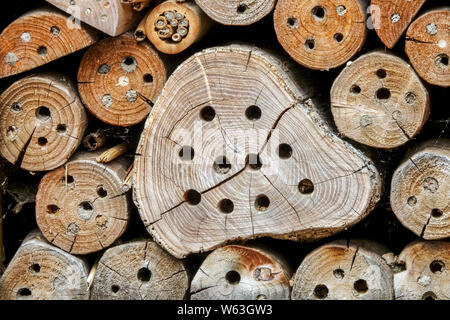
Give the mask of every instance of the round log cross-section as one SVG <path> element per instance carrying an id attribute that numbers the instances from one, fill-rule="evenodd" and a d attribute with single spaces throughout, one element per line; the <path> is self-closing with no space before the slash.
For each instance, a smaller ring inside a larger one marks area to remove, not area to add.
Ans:
<path id="1" fill-rule="evenodd" d="M 109 246 L 122 235 L 127 226 L 129 218 L 129 203 L 127 194 L 122 192 L 122 183 L 126 175 L 128 163 L 122 158 L 108 164 L 100 164 L 95 159 L 101 152 L 79 153 L 64 166 L 48 173 L 41 181 L 36 197 L 36 219 L 39 227 L 48 241 L 68 252 L 75 254 L 86 254 L 101 250 Z"/>
<path id="2" fill-rule="evenodd" d="M 445 8 L 431 10 L 422 15 L 413 22 L 407 30 L 405 50 L 414 68 L 421 77 L 426 81 L 431 84 L 444 87 L 450 87 L 450 68 L 449 64 L 450 50 L 450 34 L 449 30 L 450 22 L 450 7 L 443 7 Z"/>
<path id="3" fill-rule="evenodd" d="M 66 162 L 81 143 L 87 124 L 87 115 L 79 97 L 75 85 L 64 76 L 53 74 L 36 74 L 22 79 L 16 82 L 3 92 L 0 98 L 0 154 L 9 161 L 26 170 L 35 171 L 51 170 L 60 166 Z"/>
<path id="4" fill-rule="evenodd" d="M 371 249 L 372 243 L 336 241 L 320 247 L 309 254 L 303 261 L 296 272 L 292 294 L 292 299 L 297 300 L 390 300 L 394 300 L 393 275 L 388 265 L 380 255 L 381 253 L 377 247 Z"/>
<path id="5" fill-rule="evenodd" d="M 443 241 L 415 241 L 407 246 L 401 253 L 397 259 L 397 264 L 404 266 L 404 269 L 394 275 L 395 299 L 400 300 L 450 300 L 450 243 Z"/>
<path id="6" fill-rule="evenodd" d="M 254 0 L 250 1 L 234 0 L 217 1 L 201 0 L 194 0 L 209 17 L 217 22 L 225 25 L 238 26 L 250 25 L 260 20 L 269 14 L 274 8 L 276 1 L 274 0 Z"/>
<path id="7" fill-rule="evenodd" d="M 82 59 L 78 75 L 78 86 L 81 98 L 95 117 L 108 124 L 126 127 L 139 123 L 147 117 L 155 100 L 161 91 L 166 79 L 166 69 L 160 57 L 148 42 L 136 42 L 132 33 L 127 33 L 115 38 L 106 38 L 88 50 Z"/>
<path id="8" fill-rule="evenodd" d="M 392 179 L 391 188 L 390 201 L 392 209 L 402 224 L 417 235 L 427 240 L 431 240 L 442 239 L 450 237 L 450 140 L 441 139 L 439 142 L 433 141 L 429 141 L 422 146 L 413 154 L 407 157 L 400 165 L 395 172 Z"/>
<path id="9" fill-rule="evenodd" d="M 289 283 L 290 273 L 285 266 L 274 257 L 262 250 L 248 247 L 233 245 L 217 249 L 208 256 L 200 267 L 191 284 L 191 300 L 285 300 L 289 299 L 290 291 Z"/>
<path id="10" fill-rule="evenodd" d="M 344 135 L 360 143 L 374 147 L 391 149 L 399 146 L 407 142 L 419 133 L 428 118 L 430 110 L 430 98 L 427 90 L 409 64 L 397 56 L 379 51 L 375 51 L 364 55 L 346 67 L 335 80 L 331 89 L 331 109 L 338 130 Z"/>
<path id="11" fill-rule="evenodd" d="M 292 80 L 295 75 L 280 60 L 260 49 L 244 46 L 233 45 L 208 49 L 194 55 L 183 63 L 169 79 L 148 120 L 139 145 L 135 165 L 134 198 L 147 229 L 162 246 L 177 257 L 212 249 L 230 240 L 266 236 L 297 239 L 313 239 L 331 235 L 356 223 L 369 213 L 379 198 L 380 186 L 379 175 L 370 160 L 359 151 L 333 134 L 315 111 L 315 103 L 307 94 L 308 82 L 297 74 L 299 86 Z"/>
<path id="12" fill-rule="evenodd" d="M 362 48 L 367 36 L 366 15 L 367 1 L 363 0 L 306 0 L 302 1 L 292 0 L 278 0 L 274 15 L 274 23 L 278 41 L 294 60 L 300 64 L 309 68 L 319 70 L 324 70 L 340 66 L 347 61 Z"/>
<path id="13" fill-rule="evenodd" d="M 21 246 L 14 256 L 0 280 L 0 299 L 5 300 L 88 300 L 89 294 L 87 279 L 89 271 L 87 263 L 85 261 L 49 244 L 42 236 L 39 232 L 31 232 L 23 242 Z"/>
<path id="14" fill-rule="evenodd" d="M 159 247 L 156 243 L 149 241 L 137 241 L 109 248 L 103 255 L 99 261 L 91 291 L 91 299 L 99 300 L 181 300 L 186 296 L 189 286 L 188 276 L 182 262 L 174 258 Z"/>

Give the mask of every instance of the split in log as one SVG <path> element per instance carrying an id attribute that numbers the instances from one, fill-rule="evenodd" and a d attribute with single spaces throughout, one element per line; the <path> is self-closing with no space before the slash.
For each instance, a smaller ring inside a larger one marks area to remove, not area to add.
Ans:
<path id="1" fill-rule="evenodd" d="M 105 39 L 88 49 L 81 62 L 78 77 L 78 86 L 81 98 L 93 115 L 102 121 L 111 125 L 126 127 L 139 123 L 147 117 L 155 100 L 163 88 L 167 76 L 165 65 L 157 53 L 148 42 L 136 42 L 132 33 L 127 33 L 118 37 Z"/>
<path id="2" fill-rule="evenodd" d="M 68 22 L 68 17 L 64 14 L 53 8 L 43 8 L 29 12 L 12 22 L 0 35 L 0 78 L 18 74 L 30 70 L 87 47 L 91 45 L 97 41 L 98 37 L 97 33 L 89 27 L 83 24 L 73 29 Z"/>
<path id="3" fill-rule="evenodd" d="M 191 300 L 288 300 L 290 295 L 289 281 L 291 274 L 284 264 L 270 254 L 262 250 L 253 248 L 235 245 L 232 245 L 217 249 L 208 256 L 200 267 L 191 284 Z"/>
<path id="4" fill-rule="evenodd" d="M 397 1 L 393 2 L 390 0 L 371 0 L 371 6 L 370 4 L 371 11 L 372 23 L 376 32 L 383 43 L 389 48 L 393 48 L 418 12 L 426 0 L 404 1 Z"/>
<path id="5" fill-rule="evenodd" d="M 100 129 L 87 135 L 83 140 L 83 144 L 85 148 L 89 151 L 95 151 L 105 146 L 105 145 L 108 141 L 108 136 L 105 130 Z"/>
<path id="6" fill-rule="evenodd" d="M 35 171 L 51 170 L 60 166 L 67 162 L 70 157 L 81 143 L 87 124 L 87 115 L 78 95 L 75 85 L 64 76 L 55 74 L 36 74 L 22 79 L 16 82 L 0 95 L 0 154 L 10 162 L 15 164 L 26 170 Z"/>
<path id="7" fill-rule="evenodd" d="M 442 239 L 450 237 L 450 140 L 441 139 L 439 142 L 430 141 L 419 147 L 415 153 L 409 156 L 403 161 L 395 172 L 392 179 L 391 188 L 390 201 L 392 209 L 402 224 L 417 235 L 427 240 L 431 240 Z"/>
<path id="8" fill-rule="evenodd" d="M 162 3 L 154 8 L 149 15 L 145 27 L 147 37 L 158 50 L 166 54 L 176 54 L 185 50 L 195 42 L 201 39 L 206 33 L 211 25 L 211 21 L 201 9 L 194 3 L 187 2 L 185 3 L 179 3 L 170 0 Z"/>
<path id="9" fill-rule="evenodd" d="M 290 70 L 295 70 L 263 50 L 246 46 L 232 45 L 207 49 L 196 54 L 181 64 L 167 82 L 147 122 L 138 148 L 135 167 L 134 199 L 145 225 L 156 241 L 175 256 L 181 258 L 189 254 L 213 249 L 231 240 L 269 236 L 285 239 L 316 239 L 334 234 L 360 221 L 371 211 L 380 196 L 380 177 L 372 163 L 362 152 L 335 136 L 316 112 L 316 103 L 310 98 L 307 79 L 302 79 L 306 71 L 294 75 Z"/>
<path id="10" fill-rule="evenodd" d="M 413 22 L 407 30 L 405 50 L 413 66 L 419 75 L 426 81 L 431 84 L 444 87 L 450 87 L 450 69 L 449 65 L 450 47 L 450 35 L 449 31 L 450 21 L 450 7 L 432 10 L 422 15 Z"/>
<path id="11" fill-rule="evenodd" d="M 320 247 L 306 256 L 296 272 L 292 294 L 292 300 L 320 300 L 324 299 L 335 300 L 394 300 L 393 275 L 390 268 L 381 256 L 387 252 L 375 243 L 364 241 L 336 241 Z"/>
<path id="12" fill-rule="evenodd" d="M 91 299 L 98 300 L 182 300 L 186 296 L 189 286 L 188 276 L 182 262 L 176 259 L 164 251 L 155 243 L 151 241 L 137 241 L 113 247 L 107 250 L 100 259 L 92 286 Z"/>
<path id="13" fill-rule="evenodd" d="M 121 158 L 109 164 L 98 164 L 96 158 L 101 152 L 79 153 L 65 165 L 45 175 L 41 181 L 36 197 L 36 219 L 39 227 L 48 241 L 66 251 L 75 254 L 86 254 L 98 251 L 108 247 L 123 234 L 128 224 L 130 205 L 127 194 L 122 191 L 122 183 L 129 165 L 125 159 Z"/>
<path id="14" fill-rule="evenodd" d="M 212 19 L 221 24 L 235 26 L 244 26 L 252 24 L 260 20 L 269 14 L 274 8 L 276 1 L 274 0 L 261 0 L 251 1 L 231 0 L 219 1 L 199 0 L 195 0 L 198 6 Z"/>
<path id="15" fill-rule="evenodd" d="M 407 142 L 419 133 L 429 116 L 430 104 L 430 98 L 427 90 L 420 79 L 408 63 L 397 56 L 380 51 L 376 51 L 364 55 L 345 67 L 335 81 L 331 89 L 331 108 L 336 125 L 340 133 L 360 143 L 374 147 L 391 149 L 399 146 Z"/>
<path id="16" fill-rule="evenodd" d="M 450 243 L 442 241 L 415 241 L 407 246 L 401 253 L 397 259 L 397 264 L 403 266 L 404 269 L 394 275 L 395 298 L 398 300 L 450 300 Z"/>
<path id="17" fill-rule="evenodd" d="M 77 24 L 78 19 L 111 36 L 117 36 L 133 28 L 139 20 L 140 16 L 131 6 L 120 3 L 120 0 L 96 1 L 70 0 L 45 0 L 49 3 L 71 15 L 72 24 Z"/>
<path id="18" fill-rule="evenodd" d="M 278 41 L 294 60 L 310 69 L 325 70 L 342 65 L 361 49 L 367 36 L 366 21 L 367 0 L 344 0 L 340 1 L 312 0 L 299 1 L 295 0 L 278 0 L 274 15 L 274 23 Z"/>
<path id="19" fill-rule="evenodd" d="M 0 281 L 0 299 L 5 300 L 89 300 L 89 294 L 87 282 L 87 278 L 89 270 L 86 262 L 79 258 L 71 255 L 51 245 L 44 239 L 40 233 L 34 231 L 29 234 L 13 258 Z"/>

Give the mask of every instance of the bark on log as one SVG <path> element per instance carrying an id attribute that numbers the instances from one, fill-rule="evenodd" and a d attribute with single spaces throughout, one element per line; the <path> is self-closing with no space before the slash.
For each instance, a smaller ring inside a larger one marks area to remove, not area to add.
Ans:
<path id="1" fill-rule="evenodd" d="M 75 85 L 63 75 L 53 74 L 37 74 L 18 80 L 0 95 L 0 153 L 4 158 L 26 170 L 35 171 L 51 170 L 60 166 L 66 162 L 81 143 L 87 124 L 87 116 L 84 107 L 79 98 Z"/>
<path id="2" fill-rule="evenodd" d="M 428 92 L 417 75 L 408 63 L 395 55 L 379 51 L 375 51 L 362 56 L 346 67 L 335 80 L 331 89 L 331 108 L 337 128 L 342 134 L 360 143 L 374 147 L 391 149 L 399 146 L 407 142 L 419 133 L 428 118 L 430 109 L 430 98 Z"/>
<path id="3" fill-rule="evenodd" d="M 100 259 L 94 280 L 91 292 L 91 299 L 98 300 L 182 300 L 186 296 L 189 286 L 188 276 L 182 262 L 174 258 L 164 251 L 155 243 L 151 241 L 137 241 L 109 248 Z"/>
<path id="4" fill-rule="evenodd" d="M 303 261 L 296 272 L 292 294 L 292 300 L 320 300 L 324 299 L 333 300 L 394 300 L 393 275 L 385 260 L 381 256 L 387 251 L 373 243 L 362 241 L 336 241 L 320 247 L 309 254 Z"/>
<path id="5" fill-rule="evenodd" d="M 450 300 L 450 243 L 442 241 L 415 241 L 407 246 L 401 253 L 398 258 L 398 264 L 404 265 L 404 270 L 395 274 L 394 278 L 395 296 L 397 300 Z"/>
<path id="6" fill-rule="evenodd" d="M 449 65 L 450 47 L 450 35 L 449 31 L 450 19 L 450 7 L 439 8 L 432 10 L 422 15 L 413 22 L 407 30 L 405 50 L 413 66 L 419 75 L 426 81 L 431 84 L 444 87 L 450 87 L 450 69 Z"/>
<path id="7" fill-rule="evenodd" d="M 117 36 L 133 28 L 138 21 L 140 16 L 131 6 L 120 3 L 120 0 L 96 1 L 86 1 L 76 0 L 72 1 L 62 0 L 45 0 L 49 3 L 70 14 L 73 20 L 78 19 L 111 36 Z"/>
<path id="8" fill-rule="evenodd" d="M 252 24 L 260 20 L 269 14 L 274 8 L 276 1 L 274 0 L 260 0 L 252 1 L 230 0 L 221 1 L 199 0 L 195 0 L 198 6 L 212 19 L 221 24 L 235 26 L 244 26 Z"/>
<path id="9" fill-rule="evenodd" d="M 108 164 L 97 163 L 96 158 L 102 151 L 91 153 L 79 153 L 65 165 L 45 175 L 41 181 L 36 197 L 36 219 L 39 227 L 48 241 L 66 251 L 75 254 L 86 254 L 98 251 L 108 247 L 123 234 L 128 224 L 130 207 L 127 194 L 122 191 L 122 182 L 125 178 L 129 163 L 126 159 L 122 158 Z"/>
<path id="10" fill-rule="evenodd" d="M 3 78 L 30 70 L 87 47 L 91 45 L 97 41 L 98 37 L 97 33 L 89 27 L 83 24 L 74 29 L 68 22 L 68 17 L 64 14 L 53 8 L 43 8 L 28 12 L 11 23 L 0 35 L 0 78 Z"/>
<path id="11" fill-rule="evenodd" d="M 89 292 L 87 282 L 87 278 L 89 270 L 86 262 L 79 258 L 71 255 L 49 244 L 42 236 L 39 232 L 31 232 L 23 242 L 21 246 L 13 258 L 0 281 L 0 299 L 11 300 L 89 300 Z"/>
<path id="12" fill-rule="evenodd" d="M 339 2 L 322 0 L 307 0 L 303 1 L 291 0 L 278 0 L 274 15 L 274 23 L 278 41 L 294 60 L 300 64 L 311 69 L 324 70 L 340 66 L 350 59 L 353 55 L 361 49 L 367 36 L 366 19 L 367 0 L 344 0 Z"/>
<path id="13" fill-rule="evenodd" d="M 166 67 L 157 53 L 148 42 L 136 42 L 132 33 L 127 33 L 118 37 L 105 39 L 89 49 L 82 59 L 78 75 L 78 86 L 81 98 L 93 115 L 102 121 L 111 125 L 126 127 L 137 124 L 147 117 L 155 100 L 160 93 L 166 80 Z"/>
<path id="14" fill-rule="evenodd" d="M 191 300 L 261 300 L 265 299 L 274 300 L 285 300 L 289 299 L 290 292 L 289 281 L 291 274 L 287 267 L 274 256 L 262 250 L 249 247 L 232 245 L 217 249 L 208 256 L 200 267 L 191 284 Z"/>
<path id="15" fill-rule="evenodd" d="M 372 23 L 374 26 L 376 32 L 383 43 L 389 48 L 393 48 L 407 28 L 422 6 L 427 0 L 403 1 L 397 1 L 393 3 L 391 0 L 371 0 L 371 11 Z"/>
<path id="16" fill-rule="evenodd" d="M 172 0 L 169 0 L 162 3 L 154 8 L 149 15 L 145 27 L 147 37 L 158 50 L 166 54 L 176 54 L 185 50 L 204 36 L 208 30 L 211 24 L 210 20 L 204 12 L 194 3 L 187 2 L 185 3 L 178 3 Z"/>
<path id="17" fill-rule="evenodd" d="M 336 233 L 358 222 L 370 212 L 379 198 L 380 179 L 377 171 L 369 159 L 354 147 L 336 137 L 316 112 L 316 105 L 308 93 L 308 80 L 300 78 L 305 72 L 294 75 L 289 67 L 267 52 L 252 47 L 232 45 L 207 49 L 198 53 L 181 64 L 166 84 L 147 122 L 137 151 L 134 198 L 147 229 L 164 248 L 177 257 L 215 248 L 230 240 L 266 236 L 287 239 L 316 239 Z"/>
<path id="18" fill-rule="evenodd" d="M 400 165 L 395 172 L 392 178 L 390 200 L 392 209 L 402 224 L 417 235 L 425 239 L 430 240 L 442 239 L 450 237 L 450 140 L 441 139 L 439 142 L 431 141 L 422 146 L 413 154 L 408 156 Z"/>

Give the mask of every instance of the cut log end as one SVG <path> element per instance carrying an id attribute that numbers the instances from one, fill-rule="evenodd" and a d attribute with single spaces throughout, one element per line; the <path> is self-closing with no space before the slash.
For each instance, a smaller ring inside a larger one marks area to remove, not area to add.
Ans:
<path id="1" fill-rule="evenodd" d="M 263 250 L 248 247 L 233 245 L 215 250 L 207 257 L 200 267 L 191 284 L 191 300 L 288 300 L 290 290 L 289 283 L 290 273 L 277 259 Z"/>
<path id="2" fill-rule="evenodd" d="M 139 241 L 117 246 L 109 249 L 105 252 L 100 260 L 93 283 L 91 293 L 91 299 L 98 300 L 181 300 L 186 296 L 189 286 L 188 276 L 182 262 L 169 255 L 153 242 L 149 241 Z"/>
<path id="3" fill-rule="evenodd" d="M 374 147 L 391 149 L 399 146 L 407 142 L 419 133 L 429 116 L 430 104 L 430 98 L 427 90 L 410 65 L 397 56 L 379 51 L 375 51 L 362 56 L 346 67 L 336 79 L 331 89 L 331 104 L 333 116 L 338 130 L 344 135 L 360 143 Z"/>
<path id="4" fill-rule="evenodd" d="M 80 144 L 87 125 L 87 117 L 85 109 L 80 100 L 75 86 L 64 76 L 53 74 L 41 74 L 27 77 L 16 82 L 0 96 L 1 115 L 0 126 L 0 154 L 9 161 L 26 170 L 35 171 L 51 170 L 64 164 Z"/>
<path id="5" fill-rule="evenodd" d="M 86 254 L 101 250 L 109 246 L 122 235 L 128 224 L 130 207 L 127 195 L 122 189 L 122 183 L 129 165 L 123 158 L 106 165 L 97 163 L 95 159 L 101 152 L 94 153 L 80 153 L 64 166 L 49 173 L 41 180 L 36 198 L 36 219 L 39 227 L 48 241 L 68 252 L 75 254 Z"/>
<path id="6" fill-rule="evenodd" d="M 313 0 L 302 1 L 290 0 L 279 0 L 276 6 L 274 16 L 274 23 L 278 41 L 294 60 L 300 64 L 309 68 L 319 70 L 324 70 L 340 66 L 350 59 L 354 54 L 360 50 L 364 43 L 367 35 L 367 31 L 365 22 L 367 5 L 361 0 L 344 0 L 338 3 L 324 0 L 317 1 Z"/>

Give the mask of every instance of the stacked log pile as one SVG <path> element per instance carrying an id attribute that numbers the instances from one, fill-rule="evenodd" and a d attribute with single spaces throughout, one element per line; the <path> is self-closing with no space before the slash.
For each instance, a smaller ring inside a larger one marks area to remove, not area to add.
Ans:
<path id="1" fill-rule="evenodd" d="M 450 70 L 450 7 L 436 7 L 428 1 L 343 0 L 167 1 L 131 0 L 83 1 L 43 0 L 16 8 L 0 29 L 0 299 L 153 300 L 334 300 L 450 299 Z"/>

